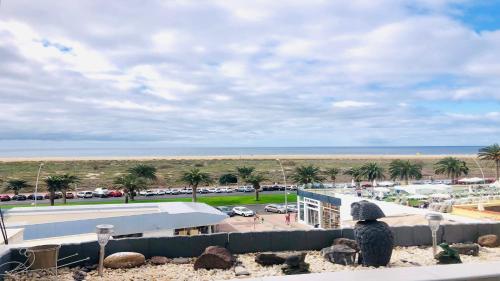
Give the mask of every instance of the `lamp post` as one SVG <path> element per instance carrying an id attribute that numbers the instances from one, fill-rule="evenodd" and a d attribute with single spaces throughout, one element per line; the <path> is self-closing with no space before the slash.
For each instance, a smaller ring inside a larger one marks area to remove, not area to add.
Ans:
<path id="1" fill-rule="evenodd" d="M 285 188 L 284 187 L 285 197 L 285 213 L 288 213 L 287 198 L 287 189 L 286 178 L 284 170 L 281 162 L 280 159 L 276 159 L 278 162 L 280 166 L 282 172 Z"/>
<path id="2" fill-rule="evenodd" d="M 42 161 L 39 165 L 39 167 L 37 175 L 35 187 L 35 191 L 34 195 L 35 199 L 34 204 L 36 208 L 37 202 L 37 194 L 39 178 L 42 166 L 44 165 Z"/>
<path id="3" fill-rule="evenodd" d="M 439 228 L 440 224 L 444 217 L 440 214 L 434 213 L 429 213 L 424 217 L 428 220 L 428 224 L 431 230 L 433 247 L 433 255 L 435 256 L 437 253 L 437 232 Z"/>
<path id="4" fill-rule="evenodd" d="M 105 252 L 105 247 L 108 242 L 113 231 L 114 226 L 112 225 L 97 225 L 96 227 L 96 231 L 98 239 L 98 242 L 100 246 L 100 255 L 99 262 L 98 275 L 102 277 L 103 273 L 103 264 Z"/>

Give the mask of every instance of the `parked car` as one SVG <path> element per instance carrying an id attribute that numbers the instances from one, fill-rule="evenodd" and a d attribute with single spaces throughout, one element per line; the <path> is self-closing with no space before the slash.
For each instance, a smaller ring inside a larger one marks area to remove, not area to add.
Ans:
<path id="1" fill-rule="evenodd" d="M 297 205 L 293 204 L 288 204 L 287 207 L 288 212 L 290 212 L 294 213 L 298 212 Z"/>
<path id="2" fill-rule="evenodd" d="M 222 189 L 220 188 L 215 188 L 215 193 L 223 193 Z"/>
<path id="3" fill-rule="evenodd" d="M 201 194 L 205 194 L 209 193 L 209 192 L 207 188 L 200 188 L 196 191 Z"/>
<path id="4" fill-rule="evenodd" d="M 23 201 L 27 200 L 27 197 L 26 196 L 22 194 L 20 194 L 12 196 L 11 200 L 19 201 Z"/>
<path id="5" fill-rule="evenodd" d="M 123 195 L 124 194 L 120 191 L 116 190 L 111 190 L 113 191 L 109 191 L 108 196 L 109 197 L 122 197 Z"/>
<path id="6" fill-rule="evenodd" d="M 281 213 L 286 213 L 285 206 L 276 204 L 269 204 L 264 207 L 264 209 L 266 212 Z"/>
<path id="7" fill-rule="evenodd" d="M 11 199 L 12 198 L 8 195 L 2 194 L 4 195 L 0 195 L 0 201 L 10 201 Z"/>
<path id="8" fill-rule="evenodd" d="M 74 193 L 70 192 L 66 192 L 66 199 L 74 199 L 75 197 Z"/>
<path id="9" fill-rule="evenodd" d="M 245 207 L 239 206 L 238 207 L 234 207 L 233 210 L 236 215 L 238 215 L 246 217 L 250 217 L 255 215 L 254 211 L 251 210 Z"/>
<path id="10" fill-rule="evenodd" d="M 224 206 L 218 206 L 215 208 L 229 216 L 230 217 L 231 217 L 235 216 L 235 212 L 230 207 Z"/>
<path id="11" fill-rule="evenodd" d="M 165 194 L 165 195 L 169 195 L 172 194 L 172 190 L 170 189 L 166 189 L 164 190 Z"/>
<path id="12" fill-rule="evenodd" d="M 92 191 L 79 191 L 81 192 L 77 192 L 77 197 L 80 198 L 88 199 L 89 198 L 93 198 L 94 194 Z"/>
<path id="13" fill-rule="evenodd" d="M 155 191 L 154 189 L 155 195 L 160 196 L 167 194 L 165 192 L 165 190 L 160 189 L 156 189 Z"/>
<path id="14" fill-rule="evenodd" d="M 188 188 L 186 189 L 185 190 L 185 194 L 192 194 L 193 193 L 193 189 L 192 188 Z"/>
<path id="15" fill-rule="evenodd" d="M 256 190 L 252 187 L 246 186 L 245 188 L 244 186 L 243 192 L 252 192 Z"/>
<path id="16" fill-rule="evenodd" d="M 152 190 L 143 190 L 145 191 L 141 191 L 139 194 L 143 196 L 155 196 L 156 194 L 156 192 Z"/>
<path id="17" fill-rule="evenodd" d="M 96 188 L 94 191 L 93 196 L 95 197 L 104 198 L 108 197 L 108 194 L 109 192 L 107 188 Z"/>
<path id="18" fill-rule="evenodd" d="M 235 189 L 237 192 L 244 192 L 245 188 L 245 186 L 240 186 Z"/>
<path id="19" fill-rule="evenodd" d="M 36 200 L 43 200 L 44 198 L 44 196 L 40 194 L 37 194 L 36 196 Z M 28 197 L 29 200 L 35 200 L 35 194 L 30 194 Z"/>
<path id="20" fill-rule="evenodd" d="M 180 194 L 180 190 L 178 189 L 171 189 L 171 194 L 174 195 L 179 195 Z"/>
<path id="21" fill-rule="evenodd" d="M 232 189 L 228 188 L 219 188 L 220 193 L 231 193 L 232 191 Z"/>
<path id="22" fill-rule="evenodd" d="M 54 195 L 54 199 L 58 199 L 62 198 L 62 193 L 60 192 L 56 192 Z M 50 193 L 46 193 L 44 196 L 45 199 L 50 199 Z"/>

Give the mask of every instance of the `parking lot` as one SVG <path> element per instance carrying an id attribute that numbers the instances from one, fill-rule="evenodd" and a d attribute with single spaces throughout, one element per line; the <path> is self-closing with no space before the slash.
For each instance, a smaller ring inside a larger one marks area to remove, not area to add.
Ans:
<path id="1" fill-rule="evenodd" d="M 169 194 L 164 195 L 155 195 L 145 196 L 139 195 L 134 198 L 140 200 L 171 198 L 191 198 L 192 194 L 179 194 L 175 195 Z M 114 201 L 120 198 L 124 200 L 123 196 L 121 197 L 112 197 L 102 198 L 98 197 L 86 198 L 80 198 L 66 199 L 70 202 L 91 202 Z M 251 195 L 255 193 L 251 192 L 232 192 L 230 193 L 207 193 L 203 194 L 201 193 L 197 193 L 197 198 L 203 197 L 226 196 L 240 196 L 244 194 Z M 2 201 L 0 204 L 5 205 L 16 205 L 20 204 L 24 205 L 29 204 L 34 202 L 34 200 L 28 200 L 18 201 L 14 200 L 8 201 Z M 268 194 L 277 194 L 285 192 L 283 191 L 261 191 L 261 193 Z M 41 200 L 37 200 L 37 203 L 43 204 L 44 203 L 49 203 L 49 199 L 43 199 Z M 55 202 L 62 202 L 62 199 L 56 199 Z M 45 195 L 45 192 L 38 194 Z M 76 191 L 72 193 L 76 195 Z M 23 194 L 27 196 L 31 194 L 29 194 Z"/>

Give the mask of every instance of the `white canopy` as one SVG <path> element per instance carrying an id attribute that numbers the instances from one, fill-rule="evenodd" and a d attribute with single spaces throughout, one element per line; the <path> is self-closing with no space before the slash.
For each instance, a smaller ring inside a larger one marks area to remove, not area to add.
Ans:
<path id="1" fill-rule="evenodd" d="M 430 197 L 432 198 L 443 199 L 447 199 L 451 198 L 450 194 L 436 193 L 435 194 L 431 194 Z"/>
<path id="2" fill-rule="evenodd" d="M 386 187 L 391 187 L 395 185 L 396 184 L 392 181 L 380 181 L 382 182 L 378 182 L 377 185 L 377 186 Z"/>
<path id="3" fill-rule="evenodd" d="M 425 195 L 415 194 L 407 197 L 409 199 L 415 199 L 419 200 L 426 199 L 429 197 Z"/>
<path id="4" fill-rule="evenodd" d="M 442 184 L 424 184 L 422 185 L 416 185 L 400 186 L 396 186 L 395 189 L 397 191 L 404 191 L 411 194 L 429 195 L 435 193 L 451 193 L 452 191 L 452 187 L 448 185 Z"/>
<path id="5" fill-rule="evenodd" d="M 481 178 L 477 177 L 473 177 L 471 178 L 463 178 L 458 180 L 459 183 L 481 183 L 485 181 Z"/>

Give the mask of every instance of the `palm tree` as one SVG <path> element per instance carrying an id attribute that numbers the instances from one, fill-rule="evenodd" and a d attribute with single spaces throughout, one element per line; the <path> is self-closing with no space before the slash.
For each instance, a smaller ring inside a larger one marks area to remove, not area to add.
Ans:
<path id="1" fill-rule="evenodd" d="M 498 143 L 479 149 L 478 157 L 482 160 L 492 160 L 495 162 L 496 168 L 496 180 L 500 182 L 500 147 Z"/>
<path id="2" fill-rule="evenodd" d="M 17 195 L 19 194 L 19 190 L 26 188 L 30 186 L 27 182 L 28 181 L 17 179 L 7 180 L 7 188 L 14 191 L 14 194 Z"/>
<path id="3" fill-rule="evenodd" d="M 128 172 L 138 177 L 144 178 L 144 179 L 153 181 L 157 179 L 156 173 L 157 171 L 155 167 L 151 165 L 142 164 L 138 164 L 138 165 L 128 169 Z"/>
<path id="4" fill-rule="evenodd" d="M 376 180 L 381 180 L 385 178 L 384 172 L 384 168 L 383 168 L 377 163 L 373 162 L 369 162 L 364 164 L 360 167 L 362 177 L 371 182 L 375 181 Z"/>
<path id="5" fill-rule="evenodd" d="M 189 185 L 192 189 L 192 201 L 196 203 L 196 194 L 198 185 L 202 183 L 207 184 L 213 183 L 212 182 L 212 180 L 209 174 L 207 173 L 202 172 L 199 168 L 194 168 L 189 171 L 185 172 L 182 177 L 182 181 L 183 181 Z"/>
<path id="6" fill-rule="evenodd" d="M 267 180 L 263 175 L 259 174 L 252 174 L 247 178 L 246 182 L 250 184 L 251 184 L 255 191 L 255 195 L 256 201 L 259 201 L 259 194 L 261 186 L 260 185 L 263 181 Z"/>
<path id="7" fill-rule="evenodd" d="M 394 180 L 397 179 L 404 180 L 406 185 L 410 184 L 409 183 L 409 179 L 417 179 L 417 180 L 422 178 L 422 169 L 423 167 L 421 163 L 413 163 L 408 160 L 405 161 L 397 159 L 392 161 L 389 166 L 390 178 Z"/>
<path id="8" fill-rule="evenodd" d="M 361 182 L 363 178 L 361 167 L 353 167 L 348 169 L 343 172 L 344 175 L 349 175 L 353 179 L 356 184 L 356 187 L 359 187 Z"/>
<path id="9" fill-rule="evenodd" d="M 321 183 L 324 179 L 320 174 L 320 170 L 318 167 L 311 165 L 303 165 L 296 168 L 294 173 L 292 176 L 292 178 L 296 183 L 306 185 L 316 183 Z"/>
<path id="10" fill-rule="evenodd" d="M 462 175 L 467 175 L 469 171 L 469 169 L 466 164 L 466 162 L 453 157 L 445 157 L 437 162 L 434 166 L 435 166 L 435 173 L 438 174 L 445 174 L 449 177 L 451 177 L 452 184 L 454 184 L 456 179 Z"/>
<path id="11" fill-rule="evenodd" d="M 134 200 L 134 196 L 136 192 L 142 189 L 144 189 L 147 184 L 147 182 L 143 177 L 139 177 L 134 174 L 130 173 L 119 177 L 114 180 L 114 183 L 119 185 L 122 186 L 125 197 L 125 203 L 129 203 L 129 195 L 132 201 Z"/>
<path id="12" fill-rule="evenodd" d="M 66 193 L 68 189 L 69 189 L 71 184 L 79 182 L 79 178 L 76 176 L 68 174 L 65 174 L 61 176 L 62 180 L 62 184 L 60 188 L 61 193 L 62 191 L 63 197 L 63 204 L 66 204 Z"/>
<path id="13" fill-rule="evenodd" d="M 54 207 L 55 192 L 61 190 L 65 180 L 60 176 L 59 175 L 55 175 L 53 176 L 48 176 L 45 180 L 45 182 L 47 186 L 47 188 L 50 194 L 50 205 Z"/>
<path id="14" fill-rule="evenodd" d="M 251 176 L 255 169 L 255 167 L 243 166 L 241 167 L 237 167 L 236 169 L 239 176 L 242 180 L 244 182 L 246 182 L 247 178 Z"/>
<path id="15" fill-rule="evenodd" d="M 332 185 L 333 189 L 335 187 L 335 183 L 337 175 L 340 173 L 340 169 L 336 168 L 330 168 L 326 170 L 326 174 L 329 176 L 332 181 Z"/>

